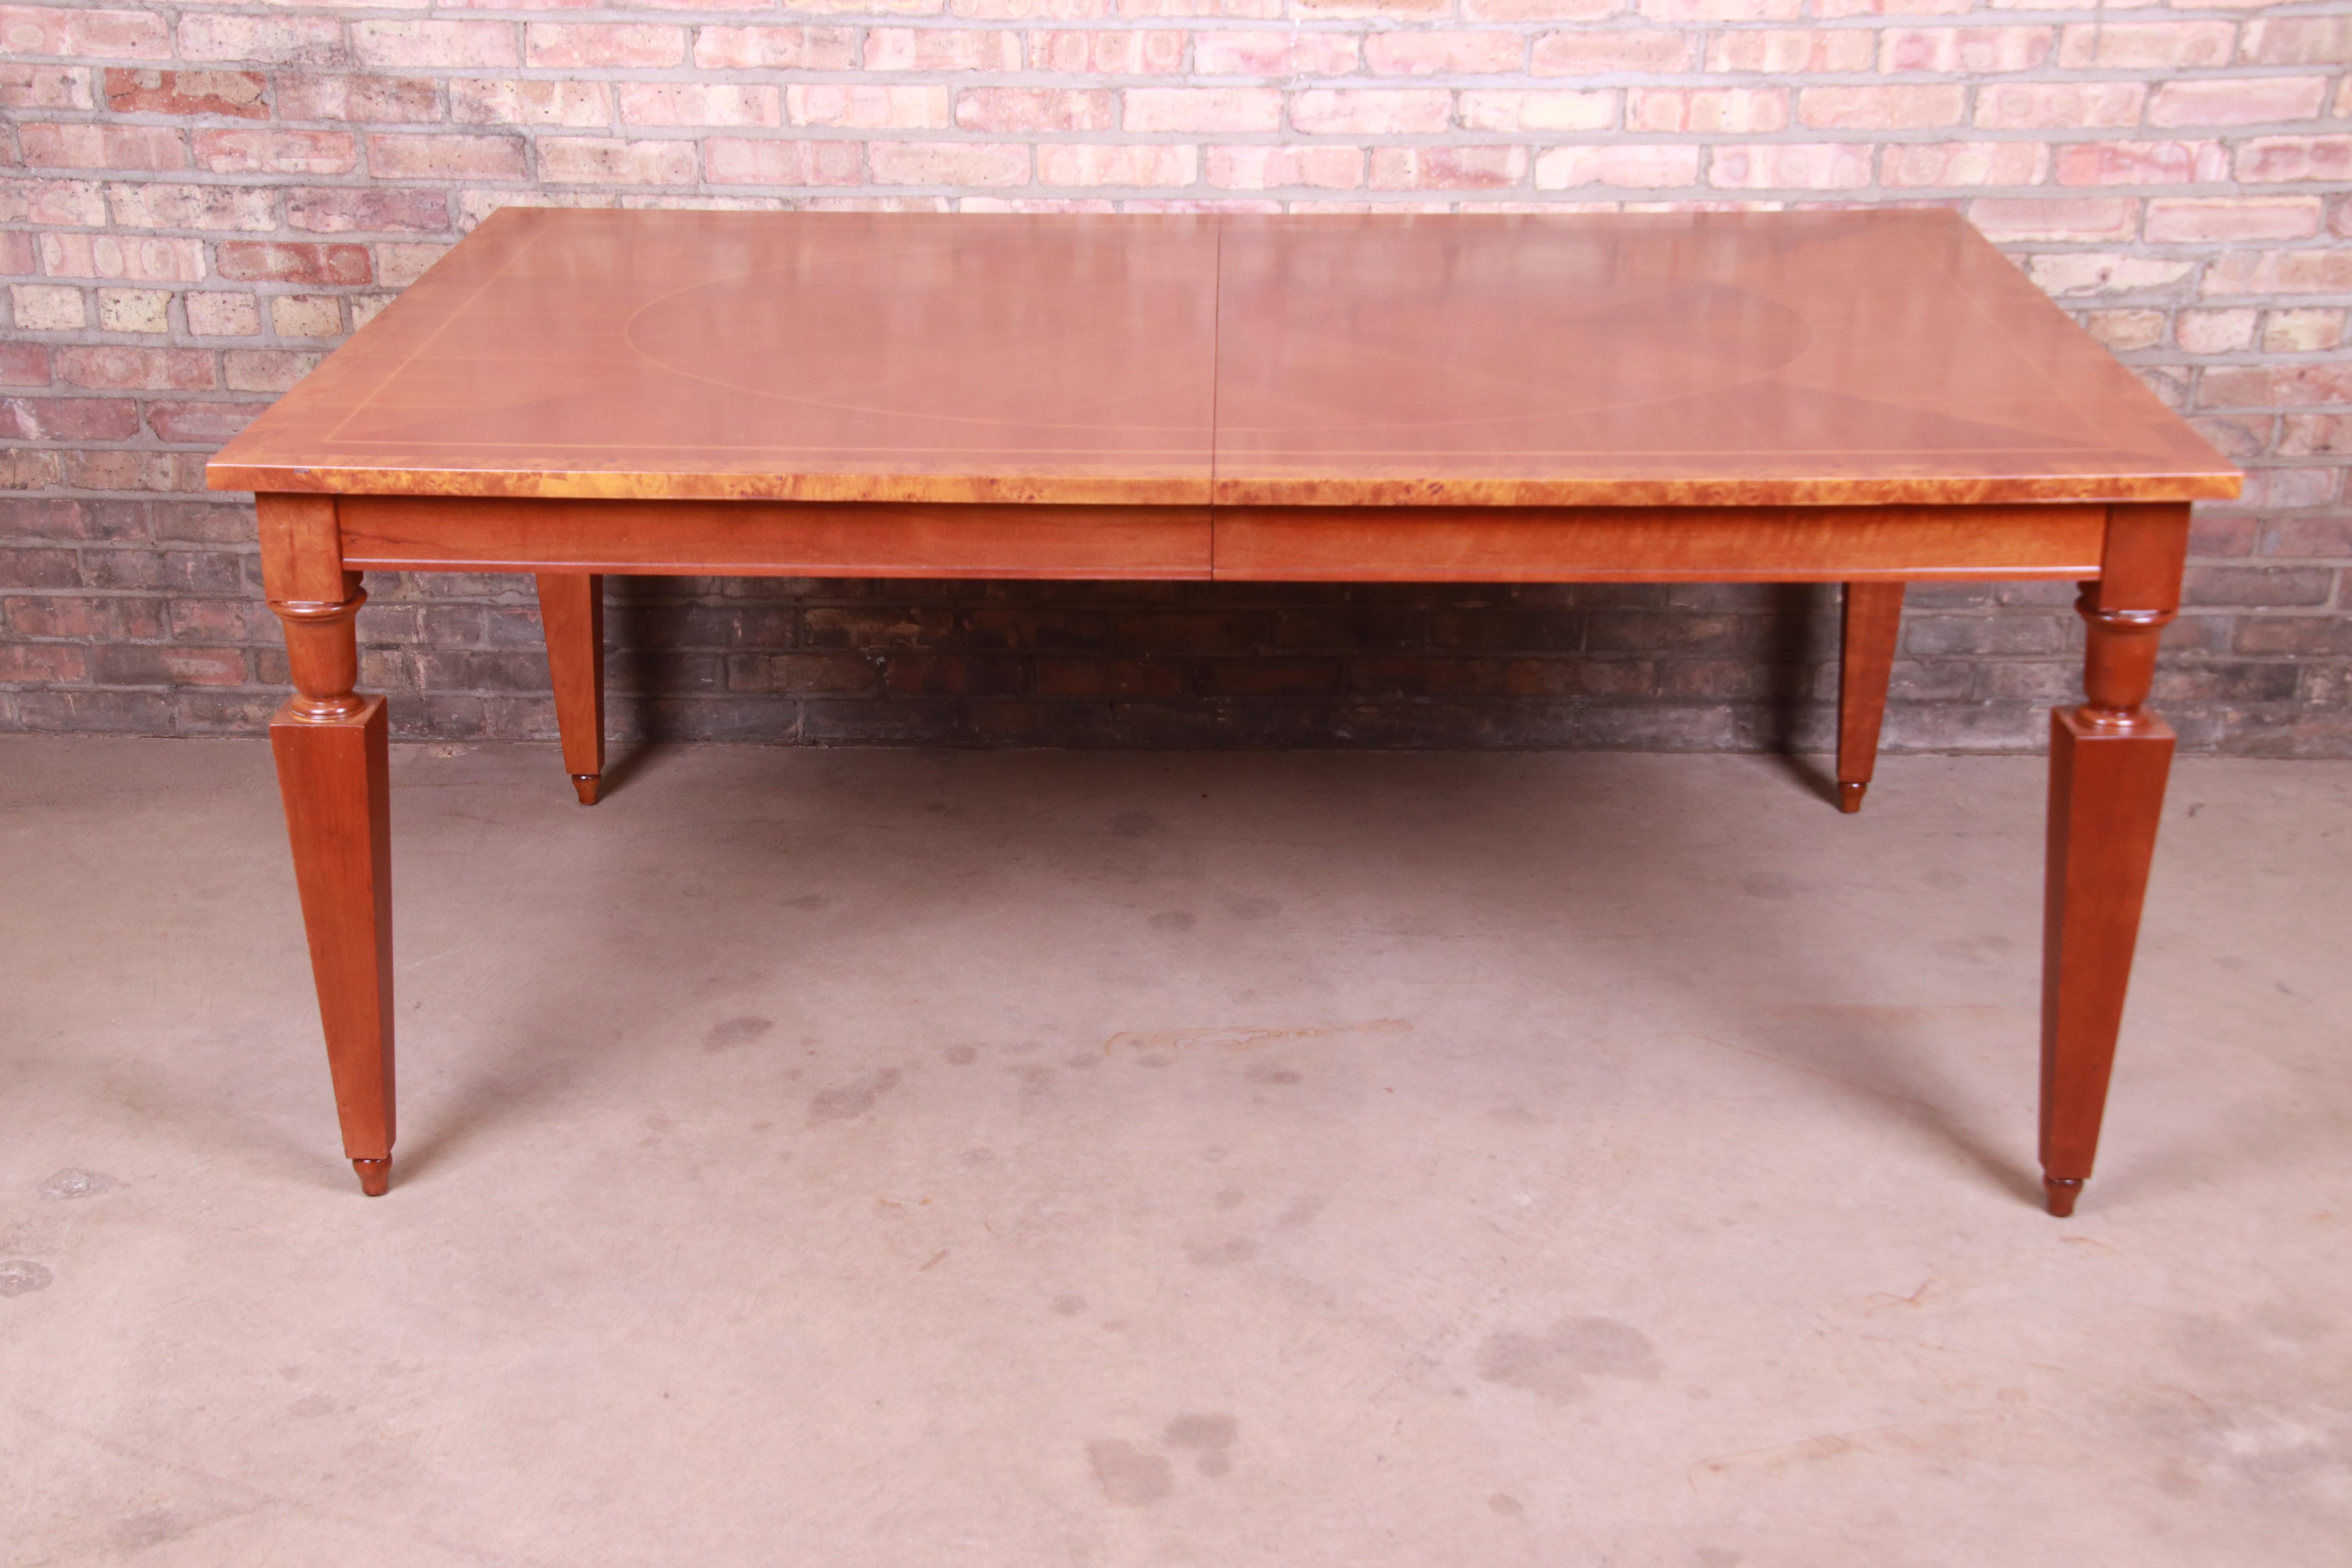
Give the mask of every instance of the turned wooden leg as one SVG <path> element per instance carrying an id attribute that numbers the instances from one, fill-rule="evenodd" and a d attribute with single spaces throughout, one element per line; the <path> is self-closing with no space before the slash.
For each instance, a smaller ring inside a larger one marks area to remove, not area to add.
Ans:
<path id="1" fill-rule="evenodd" d="M 539 574 L 537 582 L 563 757 L 582 805 L 593 805 L 597 798 L 604 749 L 603 596 L 601 574 Z"/>
<path id="2" fill-rule="evenodd" d="M 2084 584 L 2078 608 L 2087 626 L 2084 705 L 2053 711 L 2045 910 L 2040 1152 L 2049 1212 L 2069 1215 L 2092 1170 L 2174 741 L 2168 726 L 2143 706 L 2152 681 L 2158 636 L 2177 610 L 2189 520 L 2185 504 L 2112 507 L 2100 580 Z"/>
<path id="3" fill-rule="evenodd" d="M 1837 758 L 1838 805 L 1845 813 L 1858 812 L 1873 775 L 1898 637 L 1905 584 L 1898 582 L 1861 582 L 1843 584 Z"/>
<path id="4" fill-rule="evenodd" d="M 355 614 L 366 597 L 351 574 L 343 602 L 271 601 L 284 626 L 297 694 L 272 718 L 270 735 L 287 818 L 344 1148 L 366 1194 L 380 1196 L 388 1187 L 394 1124 L 394 1039 L 386 721 L 383 698 L 356 695 Z"/>

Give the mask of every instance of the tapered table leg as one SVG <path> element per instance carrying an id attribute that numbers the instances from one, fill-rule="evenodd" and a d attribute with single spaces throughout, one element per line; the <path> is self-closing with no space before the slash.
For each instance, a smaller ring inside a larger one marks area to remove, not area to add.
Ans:
<path id="1" fill-rule="evenodd" d="M 394 1125 L 394 1033 L 386 720 L 383 698 L 357 696 L 354 616 L 365 598 L 353 576 L 343 603 L 271 602 L 285 626 L 297 695 L 280 709 L 270 726 L 344 1148 L 366 1194 L 379 1196 L 388 1188 Z"/>
<path id="2" fill-rule="evenodd" d="M 1838 805 L 1845 813 L 1858 812 L 1874 773 L 1897 641 L 1906 584 L 1900 582 L 1859 582 L 1843 584 L 1837 760 Z"/>
<path id="3" fill-rule="evenodd" d="M 597 800 L 604 758 L 604 657 L 602 575 L 579 574 L 539 574 L 537 581 L 563 759 L 582 805 L 593 805 Z"/>
<path id="4" fill-rule="evenodd" d="M 2159 632 L 2177 611 L 2188 521 L 2186 505 L 2114 507 L 2099 581 L 2085 584 L 2077 607 L 2087 624 L 2085 704 L 2053 713 L 2045 909 L 2040 1154 L 2049 1212 L 2070 1215 L 2093 1166 L 2174 741 L 2170 728 L 2143 706 L 2151 686 Z"/>

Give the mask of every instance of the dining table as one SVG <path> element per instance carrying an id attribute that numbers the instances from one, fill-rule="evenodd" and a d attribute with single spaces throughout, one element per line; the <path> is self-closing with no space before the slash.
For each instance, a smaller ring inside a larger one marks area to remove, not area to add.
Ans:
<path id="1" fill-rule="evenodd" d="M 269 723 L 343 1144 L 365 1194 L 388 1190 L 395 1133 L 387 701 L 357 689 L 364 573 L 529 574 L 536 579 L 564 766 L 582 803 L 595 802 L 604 772 L 603 585 L 606 574 L 1371 584 L 1824 583 L 1844 590 L 1837 795 L 1853 810 L 1870 781 L 1906 584 L 2076 582 L 2084 699 L 2052 710 L 2042 976 L 2040 1160 L 2048 1212 L 2070 1215 L 2092 1170 L 2175 735 L 2147 706 L 2161 631 L 2179 609 L 2192 501 L 2236 497 L 2240 473 L 1958 215 L 1938 207 L 1770 212 L 1145 214 L 664 211 L 507 207 L 494 213 L 209 462 L 211 488 L 255 494 L 263 593 L 284 628 L 292 693 Z"/>

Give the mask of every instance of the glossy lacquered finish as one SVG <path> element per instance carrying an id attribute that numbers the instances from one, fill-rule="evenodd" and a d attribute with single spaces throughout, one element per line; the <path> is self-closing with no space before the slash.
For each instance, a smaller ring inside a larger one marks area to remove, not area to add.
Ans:
<path id="1" fill-rule="evenodd" d="M 388 1184 L 393 1131 L 390 887 L 383 703 L 356 691 L 361 569 L 535 573 L 567 768 L 584 803 L 603 783 L 601 573 L 1463 582 L 1814 581 L 1845 584 L 1838 783 L 1848 810 L 1866 790 L 1910 580 L 2081 579 L 2089 701 L 2054 714 L 2044 966 L 2042 1153 L 2049 1208 L 2068 1214 L 2091 1171 L 2172 740 L 2146 705 L 2158 634 L 2178 605 L 2190 500 L 2235 494 L 2239 477 L 1955 217 L 1934 212 L 1590 219 L 1100 219 L 520 212 L 499 214 L 214 462 L 215 488 L 258 487 L 262 571 L 298 689 L 272 726 L 347 1154 L 371 1194 Z"/>
<path id="2" fill-rule="evenodd" d="M 1776 215 L 1248 217 L 674 213 L 504 209 L 215 459 L 215 488 L 468 496 L 1169 505 L 1809 505 L 2192 499 L 2233 493 L 2234 472 L 1959 218 L 1940 210 Z"/>

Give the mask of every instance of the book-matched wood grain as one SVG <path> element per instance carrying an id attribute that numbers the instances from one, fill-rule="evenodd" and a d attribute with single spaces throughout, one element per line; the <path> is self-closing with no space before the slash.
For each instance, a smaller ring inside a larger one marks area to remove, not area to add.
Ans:
<path id="1" fill-rule="evenodd" d="M 1793 214 L 1205 216 L 637 212 L 502 209 L 213 460 L 209 483 L 226 489 L 593 499 L 1171 505 L 1828 505 L 2198 499 L 2235 493 L 2235 471 L 1961 220 L 1941 210 Z"/>

